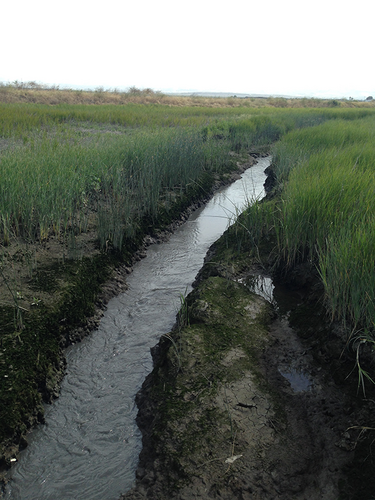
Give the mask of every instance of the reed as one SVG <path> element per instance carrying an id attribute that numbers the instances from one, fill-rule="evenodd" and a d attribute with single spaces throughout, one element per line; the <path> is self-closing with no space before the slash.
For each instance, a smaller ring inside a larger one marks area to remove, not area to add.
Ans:
<path id="1" fill-rule="evenodd" d="M 97 214 L 97 227 L 102 248 L 109 241 L 116 248 L 120 248 L 123 236 L 133 234 L 135 225 L 144 215 L 157 216 L 159 204 L 170 191 L 183 191 L 206 171 L 218 171 L 228 163 L 228 156 L 222 156 L 223 149 L 221 144 L 204 142 L 200 131 L 181 129 L 161 129 L 152 131 L 106 137 L 100 134 L 91 136 L 89 141 L 78 141 L 69 133 L 61 131 L 52 137 L 45 136 L 17 149 L 3 153 L 0 163 L 0 173 L 2 180 L 0 187 L 1 240 L 7 245 L 12 235 L 22 237 L 29 242 L 42 241 L 52 234 L 58 235 L 64 238 L 69 231 L 80 232 L 87 226 L 89 212 Z"/>
<path id="2" fill-rule="evenodd" d="M 374 265 L 375 233 L 375 221 L 371 220 L 346 224 L 336 234 L 328 236 L 326 252 L 319 252 L 319 269 L 325 288 L 328 301 L 332 315 L 348 323 L 352 329 L 361 328 L 374 334 L 375 320 L 375 305 L 374 301 L 375 281 Z"/>
<path id="3" fill-rule="evenodd" d="M 324 284 L 327 303 L 332 317 L 344 321 L 353 328 L 361 328 L 374 333 L 374 319 L 375 273 L 373 265 L 375 257 L 375 199 L 374 142 L 375 134 L 375 117 L 367 117 L 356 120 L 332 120 L 315 127 L 289 132 L 275 147 L 275 167 L 280 197 L 277 202 L 270 225 L 275 238 L 278 263 L 286 271 L 299 263 L 308 261 L 316 266 Z M 254 207 L 248 211 L 252 216 L 253 235 L 257 235 L 264 224 L 262 217 L 267 209 Z"/>

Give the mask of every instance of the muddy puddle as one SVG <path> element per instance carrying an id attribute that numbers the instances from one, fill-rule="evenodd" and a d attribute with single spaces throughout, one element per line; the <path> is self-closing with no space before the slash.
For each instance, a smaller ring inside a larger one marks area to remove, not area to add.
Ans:
<path id="1" fill-rule="evenodd" d="M 146 258 L 136 264 L 127 281 L 128 290 L 110 301 L 98 329 L 80 343 L 69 348 L 67 354 L 67 372 L 62 384 L 60 397 L 54 404 L 46 408 L 45 423 L 33 431 L 28 437 L 29 447 L 19 456 L 19 461 L 12 470 L 5 494 L 5 499 L 23 499 L 64 500 L 68 499 L 113 500 L 133 486 L 142 438 L 135 422 L 137 410 L 133 399 L 152 367 L 150 348 L 156 344 L 161 336 L 171 330 L 183 298 L 191 289 L 191 285 L 202 264 L 208 248 L 224 231 L 250 199 L 263 196 L 264 170 L 270 163 L 270 158 L 260 158 L 256 165 L 246 171 L 238 181 L 218 192 L 206 206 L 194 212 L 186 223 L 177 230 L 166 243 L 148 246 Z"/>
<path id="2" fill-rule="evenodd" d="M 291 294 L 291 293 L 276 285 L 276 292 L 274 295 L 275 285 L 273 281 L 269 276 L 259 275 L 251 275 L 237 281 L 244 284 L 253 292 L 261 296 L 272 304 L 283 322 L 288 326 L 288 317 L 290 312 L 290 308 L 297 306 L 297 300 Z M 284 379 L 288 381 L 293 392 L 299 392 L 310 391 L 313 387 L 313 378 L 310 372 L 300 365 L 300 358 L 296 359 L 291 358 L 286 360 L 278 365 L 278 371 Z M 294 337 L 295 333 L 290 328 L 290 335 Z"/>

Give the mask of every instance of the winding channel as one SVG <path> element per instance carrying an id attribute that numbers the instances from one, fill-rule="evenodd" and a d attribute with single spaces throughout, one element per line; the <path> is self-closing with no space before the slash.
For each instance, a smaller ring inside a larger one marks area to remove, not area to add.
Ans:
<path id="1" fill-rule="evenodd" d="M 15 500 L 114 500 L 132 487 L 141 446 L 141 435 L 135 421 L 137 410 L 134 399 L 146 376 L 152 369 L 150 350 L 164 333 L 168 333 L 174 325 L 181 295 L 188 293 L 210 245 L 217 240 L 250 198 L 264 196 L 265 169 L 270 163 L 270 157 L 259 159 L 258 163 L 247 170 L 238 181 L 218 192 L 206 206 L 194 212 L 185 224 L 180 227 L 167 242 L 148 246 L 146 258 L 137 263 L 128 278 L 128 290 L 110 301 L 98 329 L 80 343 L 69 348 L 67 352 L 67 372 L 62 384 L 60 396 L 53 404 L 46 407 L 45 423 L 29 434 L 28 446 L 11 472 L 11 479 L 7 486 L 5 498 Z"/>

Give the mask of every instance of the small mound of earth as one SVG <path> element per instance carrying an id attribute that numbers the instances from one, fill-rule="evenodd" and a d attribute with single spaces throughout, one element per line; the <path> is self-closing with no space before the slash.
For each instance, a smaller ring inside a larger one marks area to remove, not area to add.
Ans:
<path id="1" fill-rule="evenodd" d="M 290 499 L 301 500 L 356 498 L 347 491 L 347 496 L 340 496 L 347 482 L 345 469 L 353 461 L 360 430 L 351 428 L 353 402 L 334 382 L 328 370 L 316 364 L 312 355 L 290 326 L 287 318 L 276 315 L 267 301 L 251 292 L 244 286 L 224 278 L 211 276 L 201 282 L 188 298 L 189 323 L 176 327 L 172 343 L 164 337 L 155 350 L 155 367 L 137 398 L 139 409 L 138 423 L 143 433 L 143 445 L 135 488 L 120 498 L 130 500 L 145 498 L 187 500 L 210 498 L 252 500 Z M 308 382 L 302 387 L 294 383 L 292 373 L 302 375 Z"/>

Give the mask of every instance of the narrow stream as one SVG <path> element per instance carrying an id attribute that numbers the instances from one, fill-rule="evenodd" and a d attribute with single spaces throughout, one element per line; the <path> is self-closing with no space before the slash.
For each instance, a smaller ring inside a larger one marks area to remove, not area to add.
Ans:
<path id="1" fill-rule="evenodd" d="M 62 384 L 60 396 L 54 404 L 46 407 L 45 422 L 29 435 L 29 445 L 12 471 L 4 498 L 16 500 L 114 500 L 132 487 L 141 446 L 141 436 L 135 421 L 137 410 L 133 399 L 152 367 L 150 348 L 156 344 L 161 336 L 172 329 L 180 304 L 180 296 L 188 293 L 210 245 L 218 239 L 249 199 L 264 196 L 265 169 L 270 163 L 270 157 L 260 159 L 256 165 L 245 172 L 240 180 L 223 189 L 204 207 L 194 212 L 187 222 L 176 231 L 167 243 L 151 245 L 147 250 L 147 257 L 136 264 L 128 279 L 128 290 L 110 301 L 98 329 L 80 343 L 69 348 L 67 352 L 68 369 Z"/>

